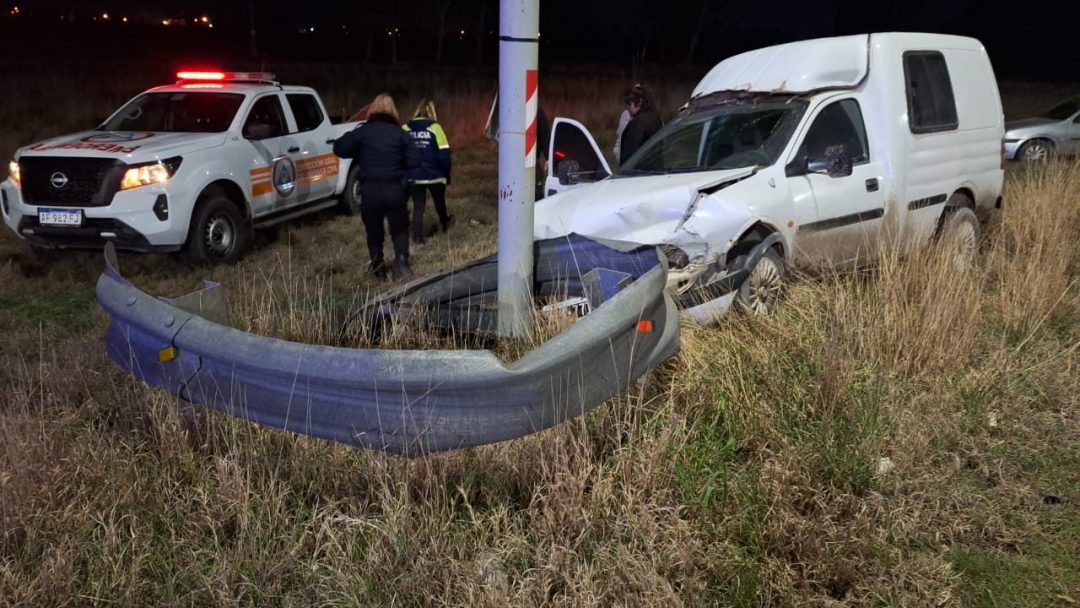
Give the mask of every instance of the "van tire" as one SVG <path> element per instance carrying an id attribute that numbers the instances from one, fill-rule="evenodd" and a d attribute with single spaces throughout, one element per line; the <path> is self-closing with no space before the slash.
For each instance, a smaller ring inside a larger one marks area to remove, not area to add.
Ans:
<path id="1" fill-rule="evenodd" d="M 359 176 L 359 167 L 354 165 L 350 167 L 343 191 L 340 198 L 338 209 L 343 215 L 350 216 L 355 216 L 359 215 L 361 202 Z"/>
<path id="2" fill-rule="evenodd" d="M 200 195 L 189 230 L 189 236 L 185 248 L 188 259 L 197 265 L 208 266 L 233 263 L 239 259 L 250 243 L 252 228 L 235 202 L 226 196 L 224 192 L 216 188 L 209 188 Z"/>
<path id="3" fill-rule="evenodd" d="M 737 290 L 734 304 L 742 311 L 757 314 L 768 314 L 772 312 L 782 297 L 787 274 L 783 258 L 775 248 L 768 248 L 753 268 L 749 269 L 750 273 Z M 734 267 L 741 267 L 748 260 L 749 254 L 743 254 L 734 259 Z"/>
<path id="4" fill-rule="evenodd" d="M 965 271 L 973 267 L 979 253 L 979 247 L 981 236 L 981 226 L 975 213 L 969 207 L 947 207 L 938 239 L 944 254 L 952 257 L 952 263 L 958 271 Z"/>

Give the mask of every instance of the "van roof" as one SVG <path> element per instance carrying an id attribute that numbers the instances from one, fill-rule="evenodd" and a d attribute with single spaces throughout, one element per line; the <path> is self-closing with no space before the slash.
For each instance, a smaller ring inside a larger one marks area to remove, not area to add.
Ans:
<path id="1" fill-rule="evenodd" d="M 890 32 L 815 39 L 776 45 L 739 54 L 719 62 L 699 83 L 690 98 L 722 91 L 749 91 L 803 93 L 823 89 L 856 87 L 865 77 L 868 70 L 870 46 L 884 43 L 893 48 L 908 45 L 925 48 L 962 48 L 982 51 L 982 44 L 972 38 L 938 34 Z"/>

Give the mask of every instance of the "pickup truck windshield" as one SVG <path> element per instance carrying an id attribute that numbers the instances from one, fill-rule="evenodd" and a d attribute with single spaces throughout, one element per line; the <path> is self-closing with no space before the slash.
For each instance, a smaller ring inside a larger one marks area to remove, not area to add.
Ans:
<path id="1" fill-rule="evenodd" d="M 620 168 L 619 175 L 634 175 L 702 171 L 758 166 L 769 166 L 775 162 L 791 137 L 806 108 L 806 103 L 801 101 L 770 101 L 754 105 L 748 103 L 708 109 L 675 119 L 654 136 Z"/>
<path id="2" fill-rule="evenodd" d="M 115 131 L 189 132 L 194 133 L 224 132 L 228 129 L 244 98 L 241 94 L 209 92 L 185 92 L 148 93 L 140 96 L 130 102 L 102 126 L 98 130 Z"/>

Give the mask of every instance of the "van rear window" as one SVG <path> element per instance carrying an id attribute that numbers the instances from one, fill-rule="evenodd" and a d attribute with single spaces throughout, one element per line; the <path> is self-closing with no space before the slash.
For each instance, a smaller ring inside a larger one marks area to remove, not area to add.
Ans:
<path id="1" fill-rule="evenodd" d="M 958 125 L 956 106 L 949 73 L 944 56 L 940 52 L 928 51 L 912 51 L 904 53 L 903 57 L 908 107 L 909 127 L 913 133 L 927 133 L 957 129 Z"/>

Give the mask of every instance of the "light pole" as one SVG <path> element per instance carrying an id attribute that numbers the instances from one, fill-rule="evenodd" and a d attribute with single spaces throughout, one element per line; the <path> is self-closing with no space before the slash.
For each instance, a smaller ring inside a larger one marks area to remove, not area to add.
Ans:
<path id="1" fill-rule="evenodd" d="M 500 0 L 498 147 L 499 163 L 498 256 L 498 331 L 501 336 L 515 338 L 527 336 L 531 325 L 532 312 L 533 240 L 535 189 L 537 133 L 536 120 L 538 103 L 537 80 L 539 30 L 539 0 Z"/>

